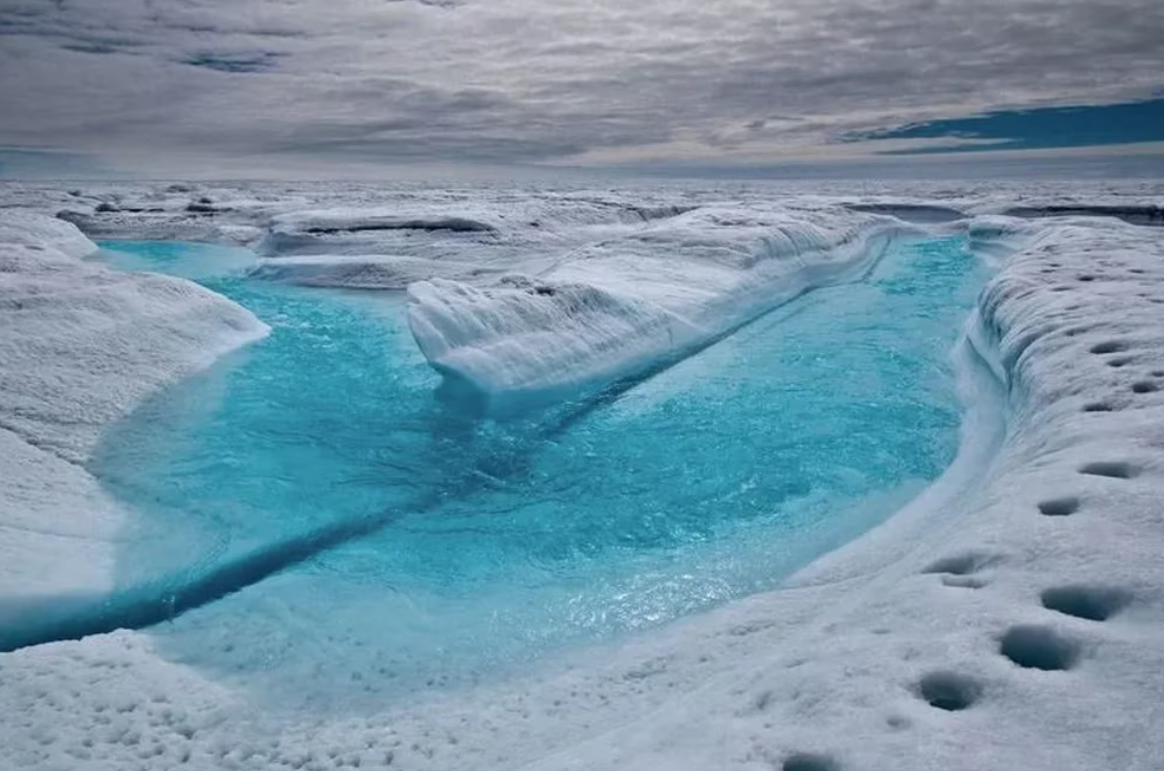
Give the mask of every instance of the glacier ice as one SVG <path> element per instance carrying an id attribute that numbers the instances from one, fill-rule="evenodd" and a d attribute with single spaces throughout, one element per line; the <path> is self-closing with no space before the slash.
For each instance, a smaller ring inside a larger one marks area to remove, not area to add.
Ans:
<path id="1" fill-rule="evenodd" d="M 909 510 L 810 568 L 803 579 L 618 645 L 577 653 L 500 684 L 354 714 L 253 709 L 244 690 L 226 687 L 160 652 L 149 634 L 122 632 L 1 655 L 0 698 L 8 708 L 0 732 L 7 759 L 25 768 L 186 767 L 191 769 L 382 766 L 428 769 L 684 769 L 779 767 L 788 759 L 836 766 L 971 771 L 986 768 L 1157 770 L 1164 752 L 1157 733 L 1161 687 L 1159 513 L 1164 467 L 1160 459 L 1161 390 L 1164 350 L 1159 337 L 1164 257 L 1161 230 L 1069 217 L 971 223 L 1002 269 L 981 310 L 980 346 L 1005 366 L 1011 427 L 984 483 L 941 508 Z M 0 184 L 4 201 L 52 212 L 67 206 L 82 211 L 86 230 L 135 237 L 260 238 L 274 214 L 312 208 L 394 206 L 470 216 L 464 198 L 489 211 L 535 210 L 550 193 L 531 191 L 389 191 L 357 185 L 208 185 L 214 200 L 253 199 L 260 203 L 197 217 L 182 211 L 192 195 L 145 184 L 111 183 L 69 193 L 56 185 Z M 1017 182 L 961 183 L 793 183 L 735 188 L 688 186 L 606 196 L 749 206 L 756 201 L 824 208 L 847 203 L 946 207 L 970 214 L 1094 212 L 1094 206 L 1159 207 L 1164 191 L 1158 182 L 1084 181 L 1058 185 Z M 98 519 L 100 489 L 84 469 L 3 430 L 4 447 L 0 513 L 29 512 L 29 519 L 3 531 L 3 545 L 20 544 L 22 528 L 71 538 Z M 480 250 L 488 264 L 536 279 L 563 252 L 583 244 L 563 231 L 535 236 L 506 233 L 488 243 L 475 234 L 410 239 L 398 231 L 367 235 L 350 254 L 404 254 L 429 259 Z M 1034 672 L 1016 667 L 998 648 L 1009 629 L 1026 626 L 1052 630 L 1040 639 L 1071 636 L 1084 653 L 1070 672 Z M 1131 601 L 1108 621 L 1086 621 L 1043 606 L 1048 590 L 1080 586 L 1121 590 Z M 982 686 L 978 699 L 964 713 L 939 712 L 920 696 L 921 682 L 952 677 Z M 101 572 L 84 566 L 100 555 L 73 550 L 38 571 L 48 584 L 66 575 L 78 586 Z M 931 566 L 978 564 L 964 555 L 989 556 L 970 574 L 932 573 Z M 45 255 L 39 269 L 75 270 L 61 255 Z M 123 204 L 117 212 L 93 213 L 98 202 L 115 197 Z M 13 306 L 4 303 L 2 325 L 12 321 Z M 8 266 L 25 258 L 5 249 Z"/>

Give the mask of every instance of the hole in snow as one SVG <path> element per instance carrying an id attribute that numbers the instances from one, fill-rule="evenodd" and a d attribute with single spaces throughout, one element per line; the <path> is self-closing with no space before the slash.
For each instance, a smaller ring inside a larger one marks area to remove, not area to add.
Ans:
<path id="1" fill-rule="evenodd" d="M 1124 608 L 1132 599 L 1131 593 L 1123 589 L 1098 586 L 1073 585 L 1047 589 L 1041 594 L 1042 605 L 1051 610 L 1075 617 L 1096 621 L 1106 620 Z"/>
<path id="2" fill-rule="evenodd" d="M 968 575 L 999 561 L 1000 557 L 989 553 L 975 551 L 950 556 L 939 559 L 926 568 L 922 572 L 926 574 L 942 573 L 953 575 Z"/>
<path id="3" fill-rule="evenodd" d="M 1038 508 L 1043 515 L 1050 516 L 1067 516 L 1075 513 L 1079 509 L 1080 501 L 1077 497 L 1072 496 L 1044 501 L 1038 504 Z"/>
<path id="4" fill-rule="evenodd" d="M 1078 277 L 1078 281 L 1083 282 L 1089 282 L 1094 281 L 1096 277 L 1091 275 L 1083 275 Z"/>
<path id="5" fill-rule="evenodd" d="M 823 755 L 804 753 L 798 753 L 786 758 L 781 767 L 783 771 L 839 771 L 839 766 L 832 758 Z"/>
<path id="6" fill-rule="evenodd" d="M 1021 625 L 1010 628 L 1000 639 L 1000 652 L 1018 666 L 1048 671 L 1067 670 L 1074 666 L 1078 659 L 1080 652 L 1079 644 L 1063 637 L 1053 630 L 1047 627 L 1028 625 Z"/>
<path id="7" fill-rule="evenodd" d="M 1083 411 L 1088 412 L 1111 412 L 1114 408 L 1108 404 L 1100 402 L 1093 402 L 1085 405 L 1084 404 Z"/>
<path id="8" fill-rule="evenodd" d="M 940 579 L 943 585 L 954 588 L 977 589 L 984 587 L 987 582 L 981 579 L 967 576 L 949 575 L 945 575 Z"/>
<path id="9" fill-rule="evenodd" d="M 1106 341 L 1090 347 L 1090 352 L 1096 354 L 1108 354 L 1123 351 L 1127 349 L 1127 344 L 1120 341 Z"/>
<path id="10" fill-rule="evenodd" d="M 1098 461 L 1086 464 L 1078 469 L 1081 474 L 1123 479 L 1130 479 L 1138 473 L 1137 469 L 1127 462 L 1119 461 Z"/>
<path id="11" fill-rule="evenodd" d="M 1122 357 L 1120 358 L 1112 359 L 1108 361 L 1108 366 L 1114 368 L 1121 368 L 1134 361 L 1134 358 L 1130 357 Z"/>
<path id="12" fill-rule="evenodd" d="M 936 708 L 948 711 L 961 711 L 974 704 L 981 694 L 981 687 L 977 681 L 965 675 L 947 671 L 939 671 L 925 675 L 918 684 L 918 690 L 923 699 Z"/>
<path id="13" fill-rule="evenodd" d="M 1139 394 L 1143 394 L 1155 392 L 1160 390 L 1160 386 L 1154 382 L 1148 381 L 1140 381 L 1132 385 L 1132 392 Z"/>

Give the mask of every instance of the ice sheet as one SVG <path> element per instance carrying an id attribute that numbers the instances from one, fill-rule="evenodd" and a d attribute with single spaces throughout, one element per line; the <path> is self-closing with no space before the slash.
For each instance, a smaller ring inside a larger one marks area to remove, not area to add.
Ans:
<path id="1" fill-rule="evenodd" d="M 144 633 L 118 633 L 2 655 L 0 743 L 15 768 L 219 768 L 602 769 L 943 769 L 967 771 L 995 768 L 1155 771 L 1164 766 L 1164 745 L 1155 727 L 1164 722 L 1163 564 L 1158 553 L 1164 480 L 1164 338 L 1164 243 L 1159 229 L 1068 217 L 1033 221 L 991 219 L 971 223 L 972 235 L 1006 265 L 983 299 L 973 333 L 982 372 L 998 372 L 1011 423 L 987 483 L 933 507 L 911 507 L 868 536 L 821 560 L 785 590 L 762 594 L 611 648 L 579 652 L 505 684 L 347 717 L 254 711 L 245 699 L 158 655 Z M 939 192 L 925 185 L 897 191 L 881 186 L 816 191 L 819 200 L 932 205 L 987 212 L 1044 202 L 1159 204 L 1159 187 L 1088 183 L 1055 189 L 1007 184 Z M 3 513 L 31 494 L 58 512 L 91 504 L 85 475 L 10 433 L 0 435 L 23 455 L 4 453 Z M 5 249 L 6 265 L 64 275 L 80 270 L 65 255 Z M 8 198 L 48 208 L 59 206 L 65 193 L 26 186 Z M 336 188 L 321 194 L 332 202 L 370 193 Z M 145 196 L 155 193 L 125 185 L 98 195 Z M 14 457 L 24 458 L 26 484 L 11 482 Z M 178 232 L 187 215 L 166 215 L 168 232 Z M 306 188 L 280 188 L 287 208 Z M 693 195 L 721 201 L 730 196 L 716 189 Z M 4 303 L 5 334 L 17 313 Z M 261 215 L 248 215 L 249 227 L 263 228 Z"/>

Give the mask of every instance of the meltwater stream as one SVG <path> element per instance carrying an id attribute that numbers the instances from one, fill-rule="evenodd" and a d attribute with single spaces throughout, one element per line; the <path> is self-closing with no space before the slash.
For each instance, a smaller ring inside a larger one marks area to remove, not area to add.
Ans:
<path id="1" fill-rule="evenodd" d="M 949 351 L 987 273 L 959 238 L 896 242 L 864 281 L 805 294 L 713 346 L 603 403 L 566 406 L 518 421 L 482 422 L 461 415 L 432 396 L 438 380 L 411 343 L 399 295 L 295 288 L 243 277 L 237 268 L 252 258 L 243 250 L 157 242 L 106 242 L 106 259 L 119 268 L 156 270 L 191 277 L 248 307 L 273 327 L 272 336 L 156 397 L 107 433 L 92 468 L 111 490 L 138 513 L 119 558 L 122 587 L 165 582 L 177 589 L 244 562 L 247 555 L 335 526 L 352 536 L 296 552 L 276 573 L 152 629 L 163 653 L 282 702 L 348 708 L 360 702 L 502 674 L 542 651 L 653 626 L 773 586 L 788 574 L 885 518 L 944 470 L 957 450 L 959 415 Z"/>

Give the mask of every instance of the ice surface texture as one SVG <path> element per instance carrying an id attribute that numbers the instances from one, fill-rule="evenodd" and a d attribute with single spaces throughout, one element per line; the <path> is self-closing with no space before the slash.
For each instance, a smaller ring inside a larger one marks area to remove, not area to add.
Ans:
<path id="1" fill-rule="evenodd" d="M 633 234 L 577 249 L 535 276 L 516 275 L 482 286 L 439 278 L 409 286 L 409 323 L 420 348 L 434 368 L 446 378 L 446 387 L 460 398 L 475 397 L 485 412 L 504 413 L 639 374 L 692 351 L 807 289 L 859 269 L 877 257 L 885 240 L 901 224 L 844 210 L 798 211 L 781 207 L 720 209 L 708 207 L 667 218 Z"/>

